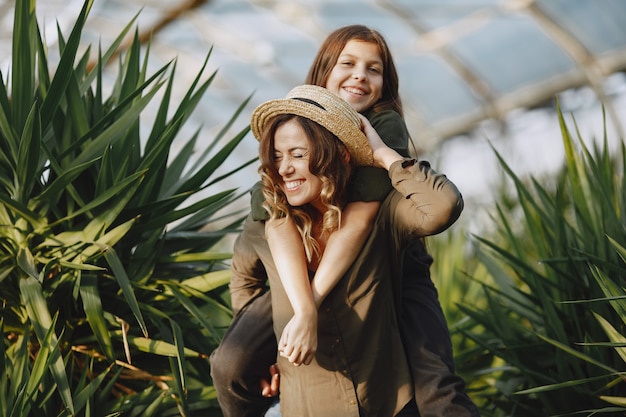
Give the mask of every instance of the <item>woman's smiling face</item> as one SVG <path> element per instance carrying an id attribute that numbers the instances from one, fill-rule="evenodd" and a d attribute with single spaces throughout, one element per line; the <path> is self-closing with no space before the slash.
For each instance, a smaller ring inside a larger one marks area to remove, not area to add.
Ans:
<path id="1" fill-rule="evenodd" d="M 295 207 L 311 203 L 314 207 L 319 201 L 322 188 L 322 181 L 315 175 L 311 173 L 309 165 L 311 148 L 310 141 L 301 125 L 294 118 L 278 126 L 275 132 L 274 139 L 274 162 L 277 170 L 282 179 L 281 187 L 290 205 Z"/>

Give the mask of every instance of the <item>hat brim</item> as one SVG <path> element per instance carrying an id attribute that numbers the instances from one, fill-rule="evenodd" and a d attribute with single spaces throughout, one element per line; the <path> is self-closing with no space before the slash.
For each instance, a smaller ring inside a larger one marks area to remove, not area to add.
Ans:
<path id="1" fill-rule="evenodd" d="M 275 117 L 282 114 L 293 114 L 307 118 L 321 125 L 338 137 L 345 145 L 354 164 L 358 166 L 373 166 L 373 158 L 372 151 L 367 138 L 360 128 L 360 120 L 356 112 L 341 98 L 323 87 L 304 85 L 295 88 L 288 94 L 287 98 L 271 100 L 261 104 L 254 111 L 251 118 L 251 130 L 256 139 L 260 140 L 268 122 Z"/>

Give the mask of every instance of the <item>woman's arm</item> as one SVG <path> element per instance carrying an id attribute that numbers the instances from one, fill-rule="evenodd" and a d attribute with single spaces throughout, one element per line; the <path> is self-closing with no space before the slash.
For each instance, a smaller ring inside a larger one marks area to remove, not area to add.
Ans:
<path id="1" fill-rule="evenodd" d="M 404 158 L 395 150 L 385 145 L 366 118 L 361 117 L 363 130 L 369 140 L 375 164 L 388 170 L 394 187 L 403 197 L 396 208 L 397 220 L 404 222 L 408 227 L 408 232 L 412 234 L 414 238 L 440 233 L 454 223 L 458 218 L 463 209 L 463 200 L 461 194 L 454 184 L 444 175 L 433 170 L 427 162 L 418 162 L 414 159 Z"/>
<path id="2" fill-rule="evenodd" d="M 249 216 L 244 223 L 243 230 L 234 243 L 233 254 L 231 265 L 231 279 L 229 285 L 232 308 L 235 315 L 239 313 L 248 303 L 264 293 L 267 289 L 267 273 L 254 247 L 253 242 L 257 239 L 263 239 L 264 229 L 263 223 L 258 222 L 254 222 Z"/>
<path id="3" fill-rule="evenodd" d="M 443 174 L 438 173 L 430 167 L 429 162 L 406 159 L 392 163 L 390 170 L 390 175 L 394 186 L 401 196 L 396 208 L 396 221 L 403 223 L 407 226 L 407 230 L 411 235 L 421 237 L 441 233 L 453 224 L 458 218 L 463 210 L 464 204 L 461 194 L 454 184 Z"/>

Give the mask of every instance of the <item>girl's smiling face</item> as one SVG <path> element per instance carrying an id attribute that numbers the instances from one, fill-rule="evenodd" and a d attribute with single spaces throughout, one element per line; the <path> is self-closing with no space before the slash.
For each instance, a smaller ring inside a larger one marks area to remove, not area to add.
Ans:
<path id="1" fill-rule="evenodd" d="M 377 44 L 358 40 L 351 40 L 346 43 L 326 81 L 326 88 L 343 98 L 358 112 L 363 112 L 370 108 L 383 96 L 383 63 Z"/>
<path id="2" fill-rule="evenodd" d="M 278 126 L 275 132 L 274 139 L 274 162 L 277 170 L 282 179 L 281 187 L 290 205 L 295 207 L 311 203 L 314 206 L 320 208 L 319 204 L 322 187 L 322 181 L 310 171 L 310 154 L 311 150 L 310 141 L 301 125 L 294 118 Z"/>

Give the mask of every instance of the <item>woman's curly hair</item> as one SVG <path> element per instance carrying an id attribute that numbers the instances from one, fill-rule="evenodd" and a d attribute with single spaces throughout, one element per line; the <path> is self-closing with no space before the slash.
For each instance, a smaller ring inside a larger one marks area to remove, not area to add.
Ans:
<path id="1" fill-rule="evenodd" d="M 322 233 L 330 233 L 339 228 L 341 220 L 341 212 L 346 203 L 346 191 L 351 172 L 347 150 L 343 143 L 332 133 L 317 123 L 300 116 L 289 114 L 284 114 L 273 118 L 267 125 L 262 135 L 259 147 L 260 166 L 259 171 L 261 175 L 263 194 L 265 199 L 264 207 L 270 215 L 271 219 L 286 217 L 293 219 L 301 235 L 308 261 L 310 261 L 314 253 L 319 255 L 319 248 L 313 236 L 313 224 L 320 214 L 309 203 L 298 207 L 290 206 L 281 187 L 283 182 L 275 162 L 275 150 L 274 139 L 276 131 L 283 124 L 294 119 L 301 127 L 309 140 L 310 147 L 309 158 L 309 171 L 321 180 L 322 184 L 320 199 L 326 208 L 322 219 Z"/>

